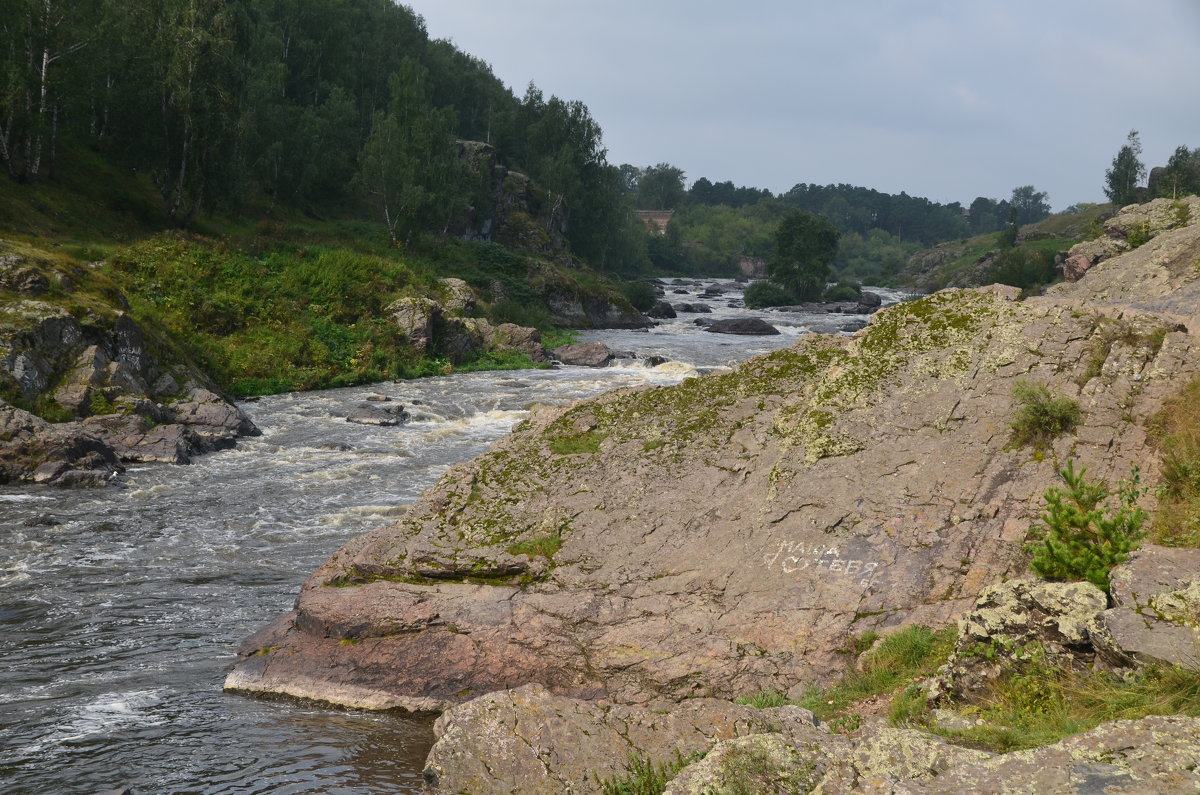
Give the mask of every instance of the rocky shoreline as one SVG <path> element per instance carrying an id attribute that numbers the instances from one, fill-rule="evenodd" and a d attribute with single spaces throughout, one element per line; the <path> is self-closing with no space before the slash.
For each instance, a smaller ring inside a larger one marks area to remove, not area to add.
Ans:
<path id="1" fill-rule="evenodd" d="M 201 371 L 171 354 L 131 318 L 123 296 L 86 266 L 55 265 L 14 255 L 0 256 L 0 286 L 17 296 L 0 307 L 0 391 L 0 436 L 0 483 L 26 481 L 62 486 L 98 486 L 122 470 L 122 462 L 187 463 L 196 455 L 232 446 L 238 437 L 258 434 L 257 428 L 239 408 L 221 394 Z M 62 421 L 50 422 L 25 409 L 36 407 Z"/>

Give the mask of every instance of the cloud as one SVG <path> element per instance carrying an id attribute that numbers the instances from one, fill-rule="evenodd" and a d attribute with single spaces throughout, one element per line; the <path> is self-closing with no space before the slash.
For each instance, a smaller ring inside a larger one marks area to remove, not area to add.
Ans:
<path id="1" fill-rule="evenodd" d="M 579 5 L 551 0 L 512 0 L 504 4 L 471 0 L 421 0 L 411 5 L 426 17 L 430 35 L 451 38 L 464 50 L 492 64 L 497 75 L 520 93 L 531 79 L 546 92 L 585 102 L 604 129 L 610 161 L 643 165 L 665 161 L 681 166 L 694 178 L 702 175 L 782 191 L 799 182 L 845 182 L 968 203 L 975 195 L 1007 196 L 1015 185 L 1032 184 L 1049 192 L 1056 206 L 1101 198 L 1102 175 L 1131 126 L 1142 130 L 1148 164 L 1164 161 L 1176 145 L 1200 146 L 1200 108 L 1193 102 L 1200 65 L 1200 4 L 1190 0 L 1144 0 L 1135 7 L 1118 0 L 1009 0 L 1003 4 L 929 0 L 841 3 L 748 0 L 736 6 L 711 0 L 614 1 Z"/>

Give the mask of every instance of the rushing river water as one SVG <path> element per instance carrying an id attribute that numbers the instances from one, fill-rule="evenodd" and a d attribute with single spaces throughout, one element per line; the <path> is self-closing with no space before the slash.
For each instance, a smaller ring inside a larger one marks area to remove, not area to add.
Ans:
<path id="1" fill-rule="evenodd" d="M 0 487 L 0 791 L 7 793 L 95 793 L 127 784 L 137 793 L 388 793 L 420 791 L 420 770 L 433 737 L 429 718 L 335 710 L 283 700 L 258 700 L 221 693 L 221 683 L 241 639 L 290 607 L 301 581 L 346 540 L 391 520 L 454 463 L 475 456 L 518 422 L 529 404 L 565 402 L 621 386 L 668 383 L 792 343 L 811 328 L 829 329 L 830 318 L 737 310 L 738 292 L 710 300 L 714 318 L 758 314 L 781 327 L 779 337 L 740 337 L 703 333 L 687 314 L 647 332 L 586 332 L 584 339 L 603 339 L 614 348 L 673 360 L 654 368 L 635 362 L 597 370 L 583 368 L 475 374 L 272 397 L 244 406 L 264 434 L 186 466 L 133 466 L 108 489 L 66 492 L 42 487 Z M 385 394 L 408 405 L 414 420 L 399 428 L 379 428 L 345 423 L 347 412 L 370 394 Z M 688 295 L 667 295 L 670 300 L 699 303 L 699 287 Z"/>

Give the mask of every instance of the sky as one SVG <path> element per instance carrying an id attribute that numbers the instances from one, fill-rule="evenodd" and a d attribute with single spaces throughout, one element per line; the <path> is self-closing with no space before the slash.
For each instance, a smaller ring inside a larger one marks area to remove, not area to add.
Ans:
<path id="1" fill-rule="evenodd" d="M 1146 166 L 1163 165 L 1178 145 L 1200 148 L 1200 0 L 743 0 L 739 3 L 711 0 L 402 0 L 425 19 L 428 32 L 483 60 L 519 97 L 531 81 L 547 95 L 584 102 L 603 129 L 609 163 L 645 166 L 666 162 L 683 169 L 689 183 L 701 177 L 783 192 L 797 184 L 845 183 L 967 205 L 977 196 L 1008 198 L 1016 186 L 1033 184 L 1057 210 L 1078 202 L 1103 201 L 1104 174 L 1131 129 L 1139 130 Z"/>

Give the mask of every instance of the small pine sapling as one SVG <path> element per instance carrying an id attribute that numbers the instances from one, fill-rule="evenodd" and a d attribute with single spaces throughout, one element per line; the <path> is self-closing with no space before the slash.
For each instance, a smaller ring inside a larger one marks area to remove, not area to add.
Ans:
<path id="1" fill-rule="evenodd" d="M 1103 484 L 1085 480 L 1086 467 L 1076 472 L 1071 459 L 1066 466 L 1058 471 L 1067 489 L 1052 486 L 1045 492 L 1046 510 L 1042 516 L 1042 524 L 1031 527 L 1031 542 L 1026 549 L 1034 555 L 1030 565 L 1036 573 L 1049 580 L 1071 581 L 1086 580 L 1107 592 L 1109 588 L 1109 571 L 1116 565 L 1128 559 L 1129 554 L 1146 534 L 1142 527 L 1148 514 L 1135 504 L 1145 491 L 1140 486 L 1139 468 L 1133 467 L 1130 479 L 1119 483 L 1117 505 L 1110 511 L 1102 504 L 1112 495 Z"/>

